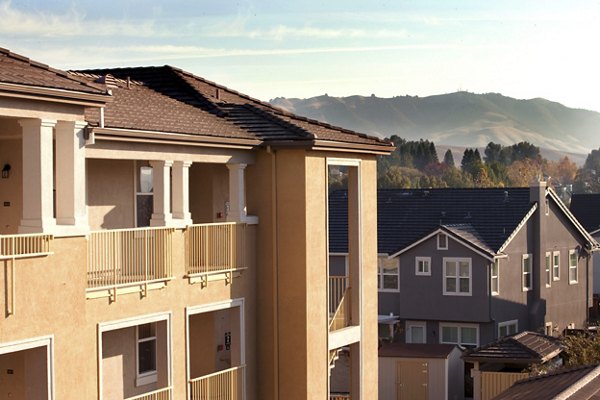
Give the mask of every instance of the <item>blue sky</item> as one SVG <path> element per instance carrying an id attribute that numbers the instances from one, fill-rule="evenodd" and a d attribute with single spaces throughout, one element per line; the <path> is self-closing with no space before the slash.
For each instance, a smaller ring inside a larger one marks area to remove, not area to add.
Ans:
<path id="1" fill-rule="evenodd" d="M 600 1 L 499 0 L 495 1 L 377 1 L 332 1 L 216 0 L 126 1 L 0 0 L 0 46 L 58 68 L 68 69 L 102 67 L 170 64 L 264 100 L 276 97 L 309 97 L 327 93 L 331 96 L 368 95 L 387 97 L 406 94 L 423 96 L 465 90 L 478 93 L 497 92 L 516 98 L 543 97 L 572 107 L 600 110 Z"/>

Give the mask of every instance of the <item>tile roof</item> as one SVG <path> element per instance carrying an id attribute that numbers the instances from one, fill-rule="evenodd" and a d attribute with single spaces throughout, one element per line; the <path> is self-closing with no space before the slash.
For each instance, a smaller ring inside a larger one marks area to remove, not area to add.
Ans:
<path id="1" fill-rule="evenodd" d="M 556 399 L 583 400 L 600 399 L 600 366 L 592 365 L 560 370 L 544 375 L 542 375 L 518 381 L 509 388 L 493 399 L 497 400 Z"/>
<path id="2" fill-rule="evenodd" d="M 98 85 L 95 85 L 73 76 L 64 71 L 52 68 L 46 65 L 11 52 L 5 48 L 0 48 L 0 82 L 27 86 L 67 90 L 95 94 L 106 94 L 106 89 Z"/>
<path id="3" fill-rule="evenodd" d="M 469 351 L 462 357 L 466 360 L 472 362 L 476 361 L 483 362 L 518 363 L 522 364 L 539 363 L 543 363 L 557 356 L 562 350 L 560 343 L 556 338 L 529 331 L 525 331 L 511 336 L 501 338 L 496 341 L 475 349 Z"/>
<path id="4" fill-rule="evenodd" d="M 147 67 L 100 69 L 71 72 L 76 76 L 85 77 L 91 80 L 97 80 L 108 74 L 114 77 L 113 84 L 114 103 L 105 109 L 105 127 L 128 129 L 141 129 L 166 132 L 254 139 L 262 143 L 305 142 L 309 145 L 317 141 L 346 144 L 356 146 L 371 147 L 383 153 L 389 152 L 394 148 L 390 142 L 294 115 L 274 107 L 268 104 L 171 66 Z M 100 120 L 97 111 L 88 116 L 90 121 L 97 124 Z"/>
<path id="5" fill-rule="evenodd" d="M 415 358 L 447 358 L 456 347 L 456 345 L 446 344 L 416 344 L 394 343 L 385 343 L 379 350 L 379 357 L 392 357 Z"/>
<path id="6" fill-rule="evenodd" d="M 386 254 L 393 254 L 440 228 L 457 235 L 487 251 L 497 252 L 506 241 L 533 206 L 530 197 L 529 188 L 473 188 L 465 189 L 378 189 L 378 252 Z M 331 193 L 329 202 L 330 224 L 330 252 L 347 252 L 347 194 L 344 189 Z"/>
<path id="7" fill-rule="evenodd" d="M 570 210 L 580 222 L 588 232 L 594 232 L 600 230 L 600 212 L 598 212 L 600 207 L 600 193 L 596 193 L 592 194 L 573 194 L 571 198 Z"/>

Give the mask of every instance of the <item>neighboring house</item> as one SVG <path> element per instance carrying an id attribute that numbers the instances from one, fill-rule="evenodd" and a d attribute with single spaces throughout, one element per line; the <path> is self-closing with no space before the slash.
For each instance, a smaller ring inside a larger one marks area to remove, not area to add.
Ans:
<path id="1" fill-rule="evenodd" d="M 600 366 L 592 365 L 559 370 L 555 372 L 518 381 L 511 387 L 494 398 L 494 400 L 516 400 L 539 399 L 582 400 L 597 399 L 600 395 Z"/>
<path id="2" fill-rule="evenodd" d="M 377 279 L 379 290 L 379 315 L 398 315 L 403 322 L 402 340 L 408 343 L 444 343 L 475 347 L 493 341 L 499 337 L 525 330 L 541 331 L 553 335 L 560 334 L 566 327 L 585 328 L 591 297 L 591 254 L 599 245 L 582 227 L 551 189 L 547 189 L 544 181 L 527 188 L 453 189 L 382 189 L 378 191 L 378 234 L 379 268 Z M 332 193 L 330 204 L 330 244 L 331 248 L 330 269 L 334 274 L 344 264 L 347 242 L 343 233 L 345 229 L 345 190 Z"/>
<path id="3" fill-rule="evenodd" d="M 600 214 L 599 210 L 600 204 L 600 193 L 595 193 L 593 194 L 573 194 L 571 198 L 570 210 L 582 225 L 596 240 L 600 240 Z M 600 254 L 596 253 L 593 257 L 593 273 L 594 277 L 593 284 L 593 294 L 600 294 Z"/>
<path id="4" fill-rule="evenodd" d="M 240 399 L 327 398 L 329 363 L 339 348 L 349 349 L 352 359 L 350 394 L 356 399 L 377 393 L 377 289 L 373 278 L 377 269 L 376 215 L 370 211 L 376 207 L 376 155 L 389 154 L 394 147 L 388 142 L 296 116 L 173 67 L 159 67 L 63 72 L 0 48 L 0 213 L 0 306 L 0 398 L 31 399 Z M 349 172 L 350 240 L 358 246 L 350 252 L 347 283 L 334 303 L 328 294 L 327 247 L 328 170 L 341 165 Z"/>
<path id="5" fill-rule="evenodd" d="M 473 400 L 488 400 L 506 390 L 515 382 L 530 376 L 530 372 L 536 368 L 555 368 L 561 365 L 562 361 L 558 357 L 562 350 L 559 339 L 533 332 L 526 331 L 514 335 L 505 337 L 481 347 L 469 351 L 463 356 L 464 360 L 473 364 L 473 368 L 470 375 L 473 379 Z"/>
<path id="6" fill-rule="evenodd" d="M 400 399 L 423 400 L 431 399 L 448 400 L 464 399 L 464 363 L 461 358 L 462 352 L 456 345 L 434 344 L 430 345 L 418 344 L 386 343 L 379 350 L 379 400 Z"/>

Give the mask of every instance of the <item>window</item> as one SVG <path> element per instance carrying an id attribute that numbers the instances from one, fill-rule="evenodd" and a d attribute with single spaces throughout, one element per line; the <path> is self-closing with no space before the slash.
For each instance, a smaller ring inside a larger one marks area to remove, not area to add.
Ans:
<path id="1" fill-rule="evenodd" d="M 399 291 L 399 258 L 389 259 L 386 257 L 380 257 L 378 261 L 378 287 L 379 291 Z"/>
<path id="2" fill-rule="evenodd" d="M 478 325 L 472 325 L 446 324 L 440 323 L 440 343 L 449 344 L 458 344 L 463 346 L 476 347 L 478 346 Z"/>
<path id="3" fill-rule="evenodd" d="M 508 321 L 502 322 L 498 324 L 498 336 L 501 337 L 512 335 L 516 334 L 518 331 L 518 320 L 511 320 L 513 321 Z"/>
<path id="4" fill-rule="evenodd" d="M 136 227 L 145 227 L 150 226 L 150 221 L 153 210 L 153 170 L 151 166 L 143 165 L 136 161 Z"/>
<path id="5" fill-rule="evenodd" d="M 553 252 L 553 280 L 556 281 L 560 279 L 560 251 L 557 251 Z"/>
<path id="6" fill-rule="evenodd" d="M 431 275 L 431 258 L 429 257 L 416 257 L 415 266 L 415 271 L 416 275 L 424 275 L 428 276 Z"/>
<path id="7" fill-rule="evenodd" d="M 569 284 L 573 284 L 578 282 L 578 270 L 577 266 L 578 258 L 577 251 L 575 250 L 569 250 Z"/>
<path id="8" fill-rule="evenodd" d="M 546 322 L 545 325 L 545 335 L 549 336 L 553 336 L 553 326 L 552 322 Z"/>
<path id="9" fill-rule="evenodd" d="M 552 271 L 551 273 L 552 267 L 552 256 L 550 252 L 546 252 L 545 257 L 545 267 L 546 283 L 546 287 L 551 287 L 552 275 Z"/>
<path id="10" fill-rule="evenodd" d="M 446 234 L 440 233 L 437 236 L 437 249 L 440 250 L 447 250 L 448 248 L 448 238 Z"/>
<path id="11" fill-rule="evenodd" d="M 498 295 L 499 293 L 499 259 L 495 259 L 491 266 L 491 291 L 492 295 Z"/>
<path id="12" fill-rule="evenodd" d="M 444 258 L 444 271 L 443 294 L 446 295 L 462 295 L 471 296 L 471 258 Z"/>
<path id="13" fill-rule="evenodd" d="M 532 254 L 525 254 L 522 258 L 522 290 L 527 291 L 532 289 Z"/>
<path id="14" fill-rule="evenodd" d="M 139 386 L 157 382 L 156 353 L 156 323 L 145 323 L 147 324 L 138 325 L 136 330 L 137 342 L 137 374 L 136 385 Z"/>
<path id="15" fill-rule="evenodd" d="M 427 342 L 426 337 L 426 322 L 408 321 L 406 323 L 407 328 L 406 330 L 407 334 L 406 339 L 406 343 L 423 343 L 423 344 Z"/>

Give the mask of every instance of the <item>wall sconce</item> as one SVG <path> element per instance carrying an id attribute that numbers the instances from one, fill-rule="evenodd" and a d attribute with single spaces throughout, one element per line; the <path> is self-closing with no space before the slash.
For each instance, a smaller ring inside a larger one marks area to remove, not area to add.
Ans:
<path id="1" fill-rule="evenodd" d="M 11 168 L 10 164 L 5 164 L 2 169 L 1 173 L 2 179 L 8 179 L 10 175 L 10 172 Z"/>

